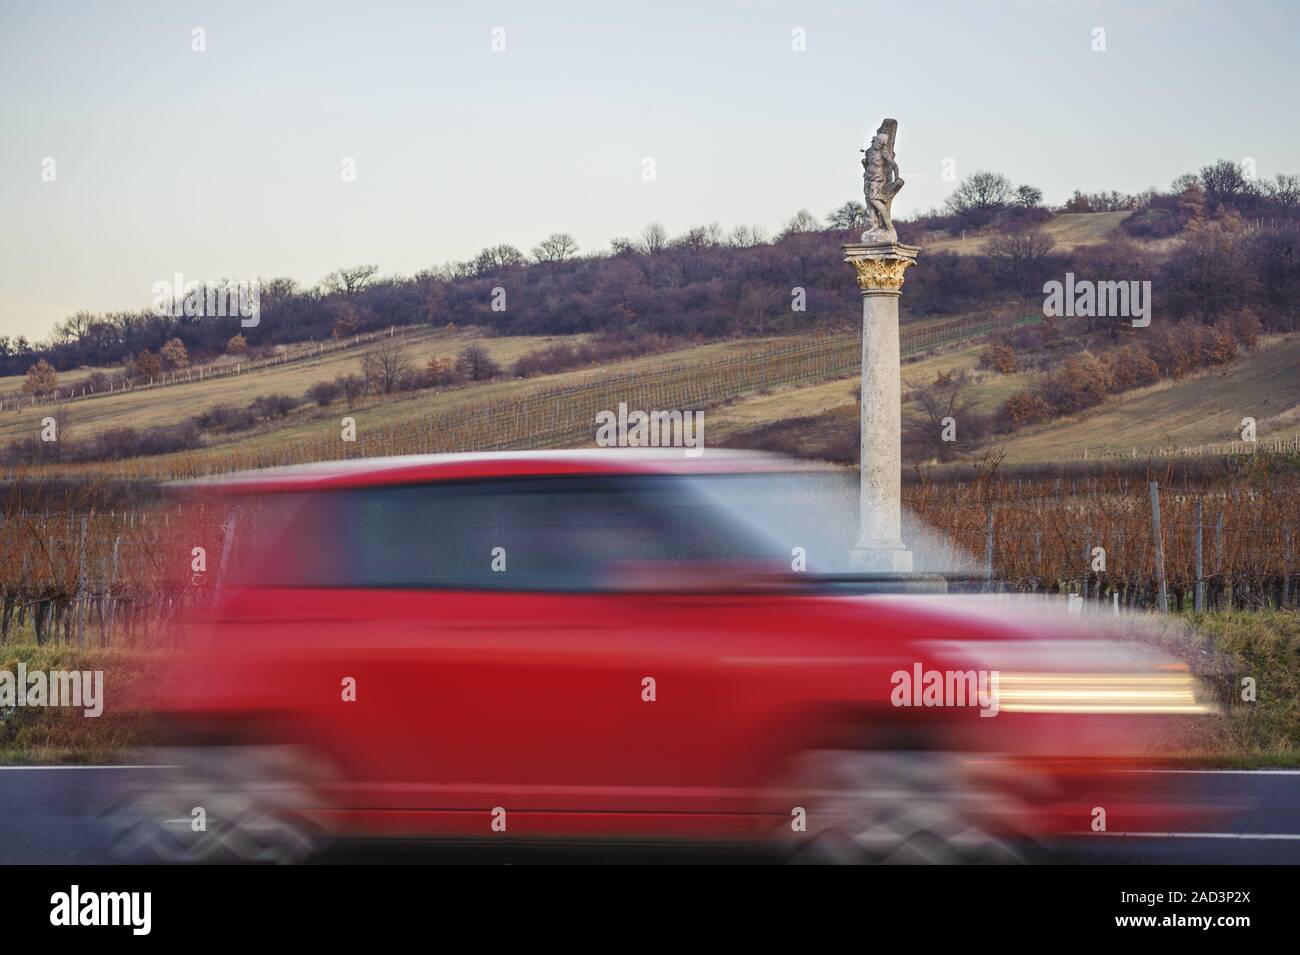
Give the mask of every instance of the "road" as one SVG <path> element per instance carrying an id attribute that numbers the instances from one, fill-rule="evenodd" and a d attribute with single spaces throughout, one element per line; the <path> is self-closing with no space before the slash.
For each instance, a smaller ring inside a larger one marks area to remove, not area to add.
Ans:
<path id="1" fill-rule="evenodd" d="M 1251 806 L 1211 832 L 1140 835 L 1117 833 L 1082 836 L 1053 845 L 1053 860 L 1068 863 L 1191 864 L 1300 864 L 1300 771 L 1189 771 L 1176 774 L 1180 789 L 1215 801 L 1232 800 Z M 151 767 L 0 767 L 0 864 L 111 864 L 106 832 L 95 822 L 92 811 L 96 794 L 106 791 L 126 773 L 146 776 L 159 770 Z M 525 862 L 529 861 L 700 862 L 745 861 L 700 851 L 653 849 L 598 852 L 583 849 L 539 850 L 504 847 L 492 851 L 404 848 L 352 848 L 334 851 L 324 862 Z"/>

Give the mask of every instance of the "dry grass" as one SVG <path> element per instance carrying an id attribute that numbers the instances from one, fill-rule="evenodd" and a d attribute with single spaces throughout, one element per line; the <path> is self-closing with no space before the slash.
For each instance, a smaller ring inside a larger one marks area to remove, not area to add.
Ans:
<path id="1" fill-rule="evenodd" d="M 1054 239 L 1058 251 L 1067 251 L 1080 246 L 1105 244 L 1119 237 L 1120 223 L 1132 213 L 1126 211 L 1116 212 L 1086 213 L 1065 213 L 1057 214 L 1043 226 L 1043 231 Z M 969 235 L 964 239 L 959 235 L 949 238 L 937 238 L 924 242 L 925 251 L 943 251 L 966 255 L 982 253 L 984 245 L 993 234 Z"/>
<path id="2" fill-rule="evenodd" d="M 1127 452 L 1135 446 L 1140 453 L 1173 445 L 1188 446 L 1239 439 L 1242 417 L 1254 417 L 1260 425 L 1259 440 L 1282 435 L 1269 432 L 1267 423 L 1294 420 L 1296 407 L 1300 404 L 1300 379 L 1295 370 L 1300 363 L 1300 335 L 1274 339 L 1267 346 L 1233 363 L 1177 382 L 1162 382 L 1150 387 L 1115 396 L 1097 408 L 1067 421 L 1059 421 L 995 442 L 1007 451 L 1007 463 L 1037 462 L 1109 452 Z"/>
<path id="3" fill-rule="evenodd" d="M 66 432 L 73 441 L 110 428 L 144 428 L 167 425 L 222 404 L 244 405 L 259 395 L 278 393 L 300 396 L 315 382 L 330 380 L 340 374 L 359 373 L 360 359 L 366 350 L 364 346 L 240 374 L 77 402 L 66 405 L 71 423 Z M 589 336 L 484 338 L 476 329 L 437 330 L 410 331 L 402 338 L 414 362 L 423 366 L 432 356 L 453 357 L 472 342 L 480 343 L 498 363 L 507 366 L 525 354 L 562 340 L 577 344 Z M 33 434 L 41 418 L 52 412 L 48 405 L 0 413 L 0 444 Z"/>

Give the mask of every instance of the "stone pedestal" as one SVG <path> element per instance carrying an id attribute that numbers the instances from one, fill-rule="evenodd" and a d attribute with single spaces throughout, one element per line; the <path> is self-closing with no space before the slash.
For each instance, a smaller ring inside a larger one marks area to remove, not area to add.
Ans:
<path id="1" fill-rule="evenodd" d="M 911 573 L 913 556 L 901 540 L 901 379 L 898 304 L 906 268 L 914 264 L 920 249 L 893 242 L 878 244 L 855 243 L 843 245 L 844 260 L 854 267 L 863 301 L 861 423 L 860 512 L 858 541 L 848 557 L 851 569 L 861 572 Z"/>

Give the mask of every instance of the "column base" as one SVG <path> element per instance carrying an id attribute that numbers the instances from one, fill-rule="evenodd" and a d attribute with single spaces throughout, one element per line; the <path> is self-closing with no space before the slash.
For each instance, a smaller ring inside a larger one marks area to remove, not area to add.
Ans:
<path id="1" fill-rule="evenodd" d="M 849 553 L 849 568 L 855 572 L 898 573 L 909 573 L 913 571 L 913 554 L 903 546 L 902 541 L 871 541 L 858 543 Z"/>

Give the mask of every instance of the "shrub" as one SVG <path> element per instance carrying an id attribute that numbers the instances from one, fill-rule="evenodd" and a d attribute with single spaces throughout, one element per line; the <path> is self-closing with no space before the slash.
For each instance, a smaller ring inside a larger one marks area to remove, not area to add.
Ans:
<path id="1" fill-rule="evenodd" d="M 1025 389 L 1014 394 L 1005 402 L 999 412 L 999 426 L 1004 430 L 1010 430 L 1014 428 L 1047 420 L 1052 415 L 1052 408 L 1040 394 L 1033 390 Z"/>
<path id="2" fill-rule="evenodd" d="M 366 381 L 361 376 L 353 374 L 338 375 L 334 382 L 338 385 L 348 407 L 352 408 L 359 399 L 364 396 L 367 390 Z"/>
<path id="3" fill-rule="evenodd" d="M 146 349 L 138 353 L 131 363 L 131 375 L 137 379 L 147 380 L 157 377 L 161 372 L 161 362 L 157 355 Z"/>
<path id="4" fill-rule="evenodd" d="M 342 389 L 337 381 L 322 381 L 314 384 L 306 391 L 306 398 L 322 408 L 327 407 L 342 396 Z"/>
<path id="5" fill-rule="evenodd" d="M 284 417 L 301 404 L 301 400 L 282 393 L 274 393 L 257 397 L 249 404 L 248 409 L 254 416 L 268 420 Z"/>
<path id="6" fill-rule="evenodd" d="M 248 407 L 240 408 L 229 405 L 216 405 L 193 417 L 194 421 L 198 427 L 208 430 L 241 431 L 253 427 L 257 422 L 256 416 Z"/>
<path id="7" fill-rule="evenodd" d="M 424 376 L 425 384 L 430 387 L 439 387 L 452 385 L 460 383 L 463 379 L 456 361 L 449 357 L 440 358 L 436 355 L 429 359 L 425 369 Z"/>
<path id="8" fill-rule="evenodd" d="M 1003 374 L 1012 374 L 1018 369 L 1014 350 L 1009 345 L 1002 343 L 992 343 L 981 352 L 980 367 L 991 368 Z"/>
<path id="9" fill-rule="evenodd" d="M 45 359 L 42 359 L 28 369 L 22 389 L 23 393 L 33 396 L 43 396 L 52 394 L 58 389 L 58 376 L 54 369 Z"/>
<path id="10" fill-rule="evenodd" d="M 486 349 L 479 345 L 470 345 L 460 353 L 456 361 L 456 365 L 459 372 L 464 379 L 470 381 L 479 381 L 488 380 L 501 374 L 500 366 L 491 358 Z"/>
<path id="11" fill-rule="evenodd" d="M 167 367 L 179 369 L 189 366 L 189 359 L 187 349 L 180 338 L 172 338 L 161 347 L 159 353 L 161 358 L 165 363 Z"/>

